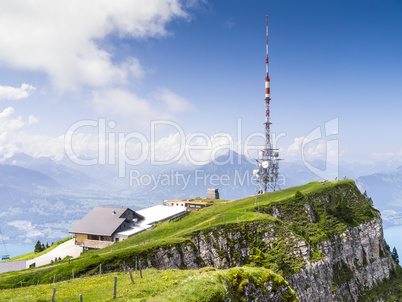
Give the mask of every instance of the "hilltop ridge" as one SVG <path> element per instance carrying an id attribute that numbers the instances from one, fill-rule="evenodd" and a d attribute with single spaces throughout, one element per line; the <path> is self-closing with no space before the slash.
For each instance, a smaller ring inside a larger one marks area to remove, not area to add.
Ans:
<path id="1" fill-rule="evenodd" d="M 213 267 L 217 269 L 227 269 L 244 266 L 265 268 L 286 279 L 300 301 L 332 301 L 345 300 L 356 301 L 370 290 L 378 289 L 389 280 L 399 278 L 399 266 L 393 261 L 389 248 L 383 240 L 381 215 L 360 192 L 352 180 L 321 183 L 316 182 L 271 193 L 219 204 L 191 214 L 175 222 L 166 222 L 158 225 L 155 229 L 101 250 L 89 252 L 69 263 L 50 265 L 44 270 L 33 269 L 16 273 L 0 275 L 1 287 L 6 288 L 23 279 L 27 285 L 38 282 L 45 283 L 52 281 L 53 275 L 57 275 L 59 280 L 69 279 L 73 268 L 76 276 L 97 274 L 99 264 L 111 271 L 119 268 L 123 264 L 133 267 L 136 257 L 143 268 L 170 269 L 199 269 L 205 267 Z M 262 296 L 273 294 L 274 289 L 264 288 Z M 253 301 L 253 290 L 243 297 L 247 301 Z M 396 288 L 388 288 L 382 293 L 386 296 L 393 293 Z"/>

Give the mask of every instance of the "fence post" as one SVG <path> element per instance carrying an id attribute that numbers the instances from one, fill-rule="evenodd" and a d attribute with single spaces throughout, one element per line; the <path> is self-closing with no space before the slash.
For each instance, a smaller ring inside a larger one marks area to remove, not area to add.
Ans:
<path id="1" fill-rule="evenodd" d="M 137 274 L 137 256 L 135 259 L 135 271 Z"/>
<path id="2" fill-rule="evenodd" d="M 132 284 L 134 284 L 134 280 L 132 275 L 132 271 L 133 270 L 129 269 L 129 272 Z"/>
<path id="3" fill-rule="evenodd" d="M 142 278 L 142 270 L 141 261 L 139 264 L 140 277 Z"/>
<path id="4" fill-rule="evenodd" d="M 102 275 L 102 268 L 100 263 L 99 268 L 99 274 Z"/>
<path id="5" fill-rule="evenodd" d="M 117 287 L 117 276 L 114 276 L 114 284 L 113 299 L 117 298 L 116 297 Z"/>
<path id="6" fill-rule="evenodd" d="M 55 300 L 56 290 L 56 288 L 53 288 L 52 302 L 56 301 Z"/>
<path id="7" fill-rule="evenodd" d="M 72 277 L 74 281 L 74 269 L 72 269 Z"/>
<path id="8" fill-rule="evenodd" d="M 81 302 L 83 302 L 83 299 L 81 294 L 79 295 L 80 301 Z"/>
<path id="9" fill-rule="evenodd" d="M 56 277 L 55 273 L 53 279 L 53 285 L 55 282 L 55 275 Z"/>

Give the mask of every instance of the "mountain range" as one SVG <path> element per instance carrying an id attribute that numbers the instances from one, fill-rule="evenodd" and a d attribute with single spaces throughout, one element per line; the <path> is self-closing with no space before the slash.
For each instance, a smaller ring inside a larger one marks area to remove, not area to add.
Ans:
<path id="1" fill-rule="evenodd" d="M 356 179 L 356 183 L 361 191 L 367 191 L 373 200 L 376 207 L 381 211 L 385 227 L 393 225 L 402 225 L 402 166 L 390 172 L 382 172 L 360 177 Z"/>
<path id="2" fill-rule="evenodd" d="M 16 154 L 0 163 L 0 226 L 6 243 L 34 243 L 38 239 L 51 242 L 69 236 L 67 232 L 72 225 L 97 205 L 113 205 L 129 207 L 135 210 L 162 203 L 163 199 L 184 199 L 192 197 L 205 197 L 208 188 L 218 188 L 222 199 L 232 200 L 254 195 L 256 185 L 252 172 L 255 167 L 254 162 L 239 154 L 234 153 L 220 156 L 213 162 L 200 166 L 182 166 L 154 167 L 148 163 L 141 166 L 127 167 L 127 175 L 124 179 L 117 177 L 117 167 L 103 166 L 77 166 L 65 161 L 57 162 L 49 158 L 35 158 L 25 154 Z M 392 165 L 384 164 L 385 172 L 380 170 L 381 164 L 372 164 L 366 165 L 354 163 L 355 164 L 340 164 L 339 175 L 356 179 L 356 183 L 362 192 L 366 190 L 374 201 L 374 205 L 382 211 L 385 226 L 402 224 L 402 167 L 391 169 Z M 288 162 L 284 161 L 280 163 L 281 189 L 301 185 L 313 181 L 322 180 L 311 171 L 301 162 Z M 325 169 L 325 162 L 317 161 L 309 163 L 319 169 Z M 374 172 L 369 175 L 364 175 L 368 172 Z M 357 169 L 362 170 L 361 175 Z"/>

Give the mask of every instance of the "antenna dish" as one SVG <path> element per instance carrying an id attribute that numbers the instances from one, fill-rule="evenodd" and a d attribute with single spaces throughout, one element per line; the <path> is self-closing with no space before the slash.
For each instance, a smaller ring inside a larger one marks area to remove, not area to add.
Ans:
<path id="1" fill-rule="evenodd" d="M 267 169 L 269 166 L 269 162 L 267 161 L 263 161 L 262 163 L 262 167 L 265 169 Z"/>

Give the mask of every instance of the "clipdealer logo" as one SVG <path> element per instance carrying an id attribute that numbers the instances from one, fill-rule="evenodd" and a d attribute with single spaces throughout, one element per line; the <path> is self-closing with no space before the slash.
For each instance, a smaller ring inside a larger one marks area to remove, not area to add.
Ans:
<path id="1" fill-rule="evenodd" d="M 194 169 L 193 173 L 180 172 L 170 169 L 162 173 L 145 173 L 139 168 L 142 164 L 146 163 L 156 167 L 170 166 L 175 163 L 184 162 L 196 167 L 211 163 L 217 166 L 242 164 L 246 161 L 254 167 L 257 154 L 264 146 L 265 135 L 259 132 L 252 133 L 243 138 L 241 119 L 237 119 L 237 132 L 235 137 L 225 132 L 220 132 L 210 136 L 201 132 L 193 133 L 186 135 L 182 127 L 175 122 L 164 120 L 150 122 L 150 133 L 148 137 L 142 133 L 137 131 L 128 133 L 115 131 L 117 124 L 114 120 L 107 121 L 105 117 L 97 120 L 82 120 L 71 125 L 65 135 L 64 145 L 66 154 L 73 163 L 84 166 L 103 165 L 116 165 L 119 179 L 128 177 L 130 186 L 144 186 L 155 189 L 159 186 L 176 186 L 184 190 L 191 185 L 232 186 L 257 185 L 256 179 L 252 172 L 252 168 L 247 170 L 244 165 L 230 171 L 223 170 L 218 173 L 208 173 L 200 169 Z M 339 175 L 339 142 L 337 136 L 339 132 L 339 118 L 334 118 L 317 127 L 304 136 L 300 146 L 300 158 L 305 167 L 321 179 L 333 179 Z M 96 130 L 97 143 L 91 156 L 82 155 L 78 150 L 84 148 L 75 141 L 74 137 L 80 135 L 83 130 Z M 157 140 L 158 135 L 157 128 L 166 126 L 174 129 L 177 137 L 174 148 L 170 146 L 170 152 L 166 152 L 164 144 Z M 324 156 L 325 167 L 320 169 L 311 163 L 311 155 L 309 151 L 312 145 L 319 145 Z M 271 142 L 275 149 L 280 138 L 286 137 L 286 133 L 273 134 Z M 280 187 L 286 187 L 286 175 L 279 174 L 278 183 Z M 218 155 L 222 153 L 227 153 L 223 160 Z M 260 141 L 261 145 L 255 145 L 256 141 Z M 165 157 L 164 152 L 170 155 Z"/>
<path id="2" fill-rule="evenodd" d="M 82 120 L 71 125 L 65 135 L 65 152 L 69 159 L 76 164 L 84 166 L 101 165 L 118 165 L 118 177 L 127 177 L 127 166 L 139 166 L 147 161 L 152 166 L 168 166 L 175 163 L 184 162 L 194 166 L 201 166 L 211 162 L 219 166 L 236 163 L 240 164 L 245 157 L 248 162 L 254 164 L 252 153 L 257 151 L 263 146 L 252 144 L 256 140 L 263 141 L 264 135 L 258 132 L 250 133 L 243 141 L 241 119 L 237 119 L 237 136 L 233 137 L 230 133 L 220 132 L 210 136 L 201 132 L 192 133 L 187 136 L 182 127 L 175 122 L 164 120 L 151 122 L 149 140 L 143 133 L 135 131 L 129 133 L 115 132 L 116 122 L 112 121 L 106 122 L 105 117 L 98 120 Z M 76 151 L 80 149 L 74 141 L 74 136 L 78 135 L 79 131 L 88 128 L 95 128 L 97 132 L 97 144 L 94 157 L 82 156 Z M 173 150 L 166 150 L 166 146 L 157 141 L 157 128 L 167 126 L 173 128 L 177 137 L 174 147 L 170 146 Z M 222 153 L 230 153 L 224 161 L 218 161 L 218 155 Z M 277 136 L 273 135 L 273 139 L 277 141 L 286 134 L 282 133 Z"/>

